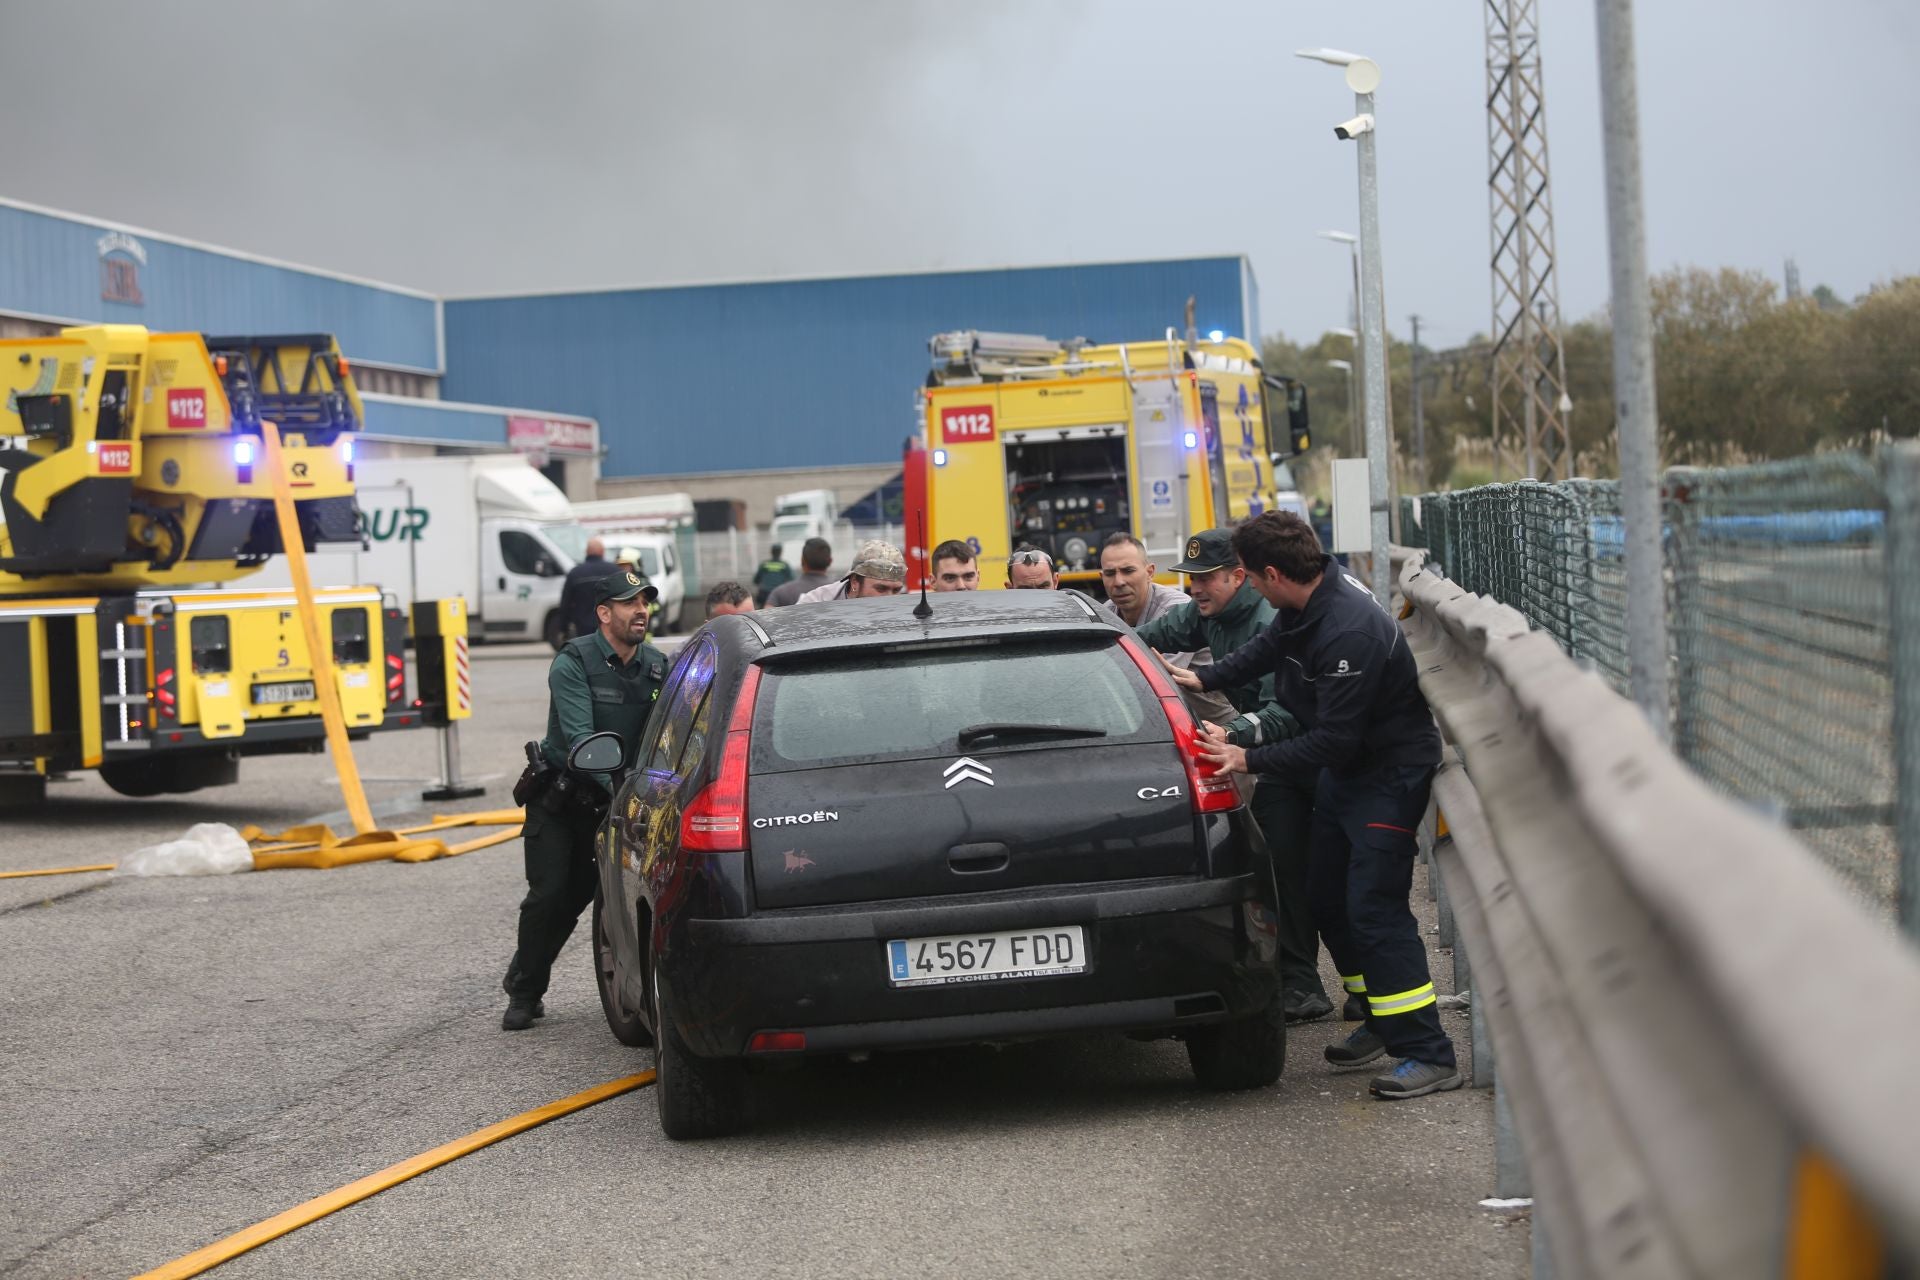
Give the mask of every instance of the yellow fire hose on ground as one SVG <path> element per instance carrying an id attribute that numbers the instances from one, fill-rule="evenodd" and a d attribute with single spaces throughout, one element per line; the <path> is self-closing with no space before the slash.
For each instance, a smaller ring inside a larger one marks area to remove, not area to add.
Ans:
<path id="1" fill-rule="evenodd" d="M 212 1269 L 252 1249 L 463 1156 L 547 1122 L 655 1082 L 655 1071 L 649 1070 L 605 1083 L 495 1124 L 318 1197 L 137 1277 L 133 1280 L 186 1280 Z"/>

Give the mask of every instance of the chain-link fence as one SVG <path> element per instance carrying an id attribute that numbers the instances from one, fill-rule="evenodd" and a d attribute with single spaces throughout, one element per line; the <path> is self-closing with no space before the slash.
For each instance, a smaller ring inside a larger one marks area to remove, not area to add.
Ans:
<path id="1" fill-rule="evenodd" d="M 1920 706 L 1903 723 L 1904 754 L 1895 751 L 1894 706 L 1920 686 L 1920 590 L 1912 587 L 1920 545 L 1920 506 L 1911 491 L 1920 470 L 1907 446 L 1874 460 L 1847 453 L 1735 468 L 1669 470 L 1664 479 L 1662 544 L 1668 602 L 1672 739 L 1678 754 L 1711 784 L 1781 819 L 1876 901 L 1891 907 L 1901 889 L 1899 849 L 1920 842 L 1920 801 L 1896 777 L 1920 778 Z M 1402 500 L 1402 542 L 1422 547 L 1462 586 L 1513 606 L 1627 694 L 1624 544 L 1617 483 L 1579 479 L 1562 484 L 1510 483 Z M 1890 502 L 1902 527 L 1889 529 Z"/>

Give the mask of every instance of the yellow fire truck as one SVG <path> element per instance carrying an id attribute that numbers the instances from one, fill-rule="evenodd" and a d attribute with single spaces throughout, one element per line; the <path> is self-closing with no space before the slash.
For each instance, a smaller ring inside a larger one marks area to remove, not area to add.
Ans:
<path id="1" fill-rule="evenodd" d="M 235 781 L 240 755 L 317 750 L 324 739 L 314 670 L 292 592 L 208 588 L 245 576 L 282 550 L 261 423 L 276 423 L 304 545 L 359 541 L 353 495 L 353 450 L 362 415 L 347 363 L 329 335 L 235 338 L 150 333 L 137 325 L 69 328 L 56 337 L 0 341 L 0 715 L 0 803 L 42 799 L 48 773 L 97 768 L 110 787 L 129 796 L 179 792 Z M 371 587 L 319 592 L 320 633 L 331 637 L 336 684 L 350 733 L 418 726 L 435 711 L 405 698 L 405 619 Z"/>
<path id="2" fill-rule="evenodd" d="M 1015 546 L 1028 544 L 1052 554 L 1065 582 L 1097 590 L 1099 548 L 1114 532 L 1128 532 L 1146 544 L 1150 561 L 1171 566 L 1190 532 L 1252 515 L 1283 501 L 1275 465 L 1309 448 L 1307 395 L 1300 381 L 1262 371 L 1256 349 L 1241 339 L 1184 343 L 1169 330 L 1163 341 L 1100 346 L 1022 335 L 968 331 L 937 335 L 929 342 L 933 365 L 922 392 L 924 457 L 909 468 L 909 506 L 918 470 L 923 479 L 929 546 L 957 537 L 979 553 L 982 587 L 1003 586 L 1005 562 Z"/>

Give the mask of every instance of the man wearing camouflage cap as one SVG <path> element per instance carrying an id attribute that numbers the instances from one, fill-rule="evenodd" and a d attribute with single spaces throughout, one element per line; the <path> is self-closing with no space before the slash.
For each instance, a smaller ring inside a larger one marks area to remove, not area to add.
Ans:
<path id="1" fill-rule="evenodd" d="M 567 754 L 581 740 L 596 732 L 616 731 L 629 764 L 668 672 L 666 655 L 646 642 L 650 611 L 659 593 L 641 573 L 624 570 L 603 577 L 593 593 L 599 629 L 569 641 L 556 655 L 549 669 L 549 718 L 544 739 L 529 746 L 530 763 L 514 795 L 525 806 L 524 841 L 528 891 L 520 907 L 517 948 L 502 984 L 510 1000 L 501 1024 L 504 1030 L 524 1030 L 545 1014 L 542 999 L 549 982 L 552 963 L 595 894 L 594 840 L 609 803 L 610 775 L 568 773 Z"/>
<path id="2" fill-rule="evenodd" d="M 846 577 L 800 595 L 794 603 L 801 604 L 823 601 L 897 595 L 905 591 L 906 567 L 904 555 L 899 548 L 880 540 L 869 540 L 861 544 Z"/>

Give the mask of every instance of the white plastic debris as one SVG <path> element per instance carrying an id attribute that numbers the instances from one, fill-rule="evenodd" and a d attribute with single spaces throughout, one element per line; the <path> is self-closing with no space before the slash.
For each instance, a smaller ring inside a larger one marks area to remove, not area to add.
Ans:
<path id="1" fill-rule="evenodd" d="M 123 876 L 175 876 L 228 874 L 253 870 L 253 855 L 247 843 L 233 827 L 218 823 L 201 823 L 191 827 L 182 838 L 139 849 L 120 861 L 116 873 Z"/>
<path id="2" fill-rule="evenodd" d="M 1505 1199 L 1494 1198 L 1484 1199 L 1479 1202 L 1480 1207 L 1491 1210 L 1504 1211 L 1530 1208 L 1533 1204 L 1533 1199 L 1529 1197 Z"/>

